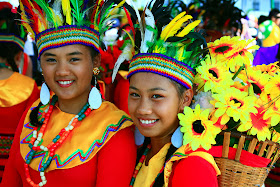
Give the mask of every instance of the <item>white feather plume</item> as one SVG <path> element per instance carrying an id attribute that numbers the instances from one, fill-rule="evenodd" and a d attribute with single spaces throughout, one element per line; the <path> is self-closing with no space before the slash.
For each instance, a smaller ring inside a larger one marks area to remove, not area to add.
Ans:
<path id="1" fill-rule="evenodd" d="M 140 49 L 141 53 L 146 53 L 148 50 L 147 42 L 152 42 L 154 36 L 154 32 L 149 30 L 148 30 L 147 26 L 149 26 L 153 28 L 155 28 L 155 22 L 154 17 L 151 11 L 147 8 L 145 11 L 145 21 L 146 27 L 144 37 L 142 43 L 141 41 L 141 45 Z"/>
<path id="2" fill-rule="evenodd" d="M 134 52 L 134 49 L 132 45 L 128 44 L 129 45 L 126 45 L 116 62 L 114 66 L 113 72 L 112 75 L 112 82 L 114 82 L 116 76 L 120 66 L 125 60 L 129 61 L 133 56 Z"/>

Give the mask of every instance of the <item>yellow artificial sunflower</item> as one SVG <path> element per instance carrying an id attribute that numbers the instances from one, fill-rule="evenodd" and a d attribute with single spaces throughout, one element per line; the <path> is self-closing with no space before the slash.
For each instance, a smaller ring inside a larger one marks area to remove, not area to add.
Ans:
<path id="1" fill-rule="evenodd" d="M 234 50 L 232 55 L 229 55 L 225 56 L 227 64 L 227 67 L 233 72 L 235 72 L 237 69 L 245 64 L 247 68 L 249 65 L 250 67 L 252 60 L 253 62 L 253 55 L 251 52 L 252 50 L 256 50 L 260 47 L 258 45 L 254 45 L 250 44 L 256 39 L 251 39 L 249 40 L 239 40 L 234 47 Z M 235 67 L 237 66 L 238 68 Z"/>
<path id="2" fill-rule="evenodd" d="M 248 121 L 249 119 L 249 114 L 252 113 L 257 113 L 257 111 L 255 107 L 256 105 L 255 100 L 256 102 L 256 97 L 254 96 L 248 96 L 248 92 L 243 92 L 233 87 L 229 88 L 227 88 L 227 89 L 220 93 L 214 94 L 211 96 L 217 101 L 212 101 L 209 103 L 214 104 L 215 104 L 215 108 L 217 108 L 217 109 L 214 115 L 218 118 L 221 117 L 221 123 L 222 125 L 227 123 L 230 119 L 231 116 L 235 122 L 238 122 L 239 120 L 244 123 Z"/>
<path id="3" fill-rule="evenodd" d="M 216 136 L 221 130 L 213 125 L 213 122 L 208 119 L 209 114 L 209 110 L 207 109 L 203 111 L 200 110 L 200 106 L 201 105 L 197 104 L 194 110 L 189 107 L 185 107 L 184 109 L 184 113 L 179 113 L 178 115 L 179 121 L 180 119 L 181 131 L 184 133 L 183 138 L 183 144 L 186 145 L 188 144 L 192 149 L 192 150 L 196 150 L 200 147 L 205 148 L 203 149 L 208 150 L 210 149 L 212 144 L 216 144 L 215 138 Z"/>
<path id="4" fill-rule="evenodd" d="M 201 78 L 204 82 L 204 91 L 206 92 L 210 90 L 213 92 L 218 92 L 219 89 L 229 87 L 234 84 L 233 80 L 232 79 L 232 74 L 219 62 L 214 58 L 212 58 L 208 55 L 205 60 L 201 62 L 201 66 L 200 66 L 196 69 L 198 74 L 199 74 L 197 78 L 195 78 L 194 82 L 198 84 L 201 84 Z"/>
<path id="5" fill-rule="evenodd" d="M 268 105 L 269 105 L 268 107 L 264 114 L 263 118 L 266 120 L 266 119 L 270 118 L 271 122 L 271 126 L 276 126 L 279 122 L 280 124 L 280 108 L 276 106 L 276 104 L 274 103 L 270 104 L 269 102 Z"/>
<path id="6" fill-rule="evenodd" d="M 235 37 L 231 38 L 230 36 L 224 36 L 219 39 L 218 39 L 213 42 L 206 43 L 209 49 L 210 55 L 215 58 L 217 57 L 220 60 L 225 60 L 225 56 L 231 56 L 234 52 L 234 47 L 236 43 L 240 40 L 240 37 Z"/>
<path id="7" fill-rule="evenodd" d="M 280 74 L 278 74 L 276 75 L 270 79 L 270 81 L 266 84 L 264 89 L 265 93 L 270 94 L 270 97 L 273 103 L 274 101 L 279 109 L 280 107 Z"/>
<path id="8" fill-rule="evenodd" d="M 280 133 L 275 131 L 275 129 L 272 133 L 272 141 L 275 142 L 280 143 Z"/>
<path id="9" fill-rule="evenodd" d="M 256 71 L 250 67 L 249 67 L 244 70 L 243 70 L 239 73 L 238 78 L 240 78 L 247 86 L 248 84 L 249 90 L 253 93 L 249 93 L 252 95 L 254 93 L 258 95 L 259 95 L 263 92 L 264 88 L 264 87 L 268 82 L 271 76 L 267 74 L 263 74 L 260 70 L 256 70 Z"/>
<path id="10" fill-rule="evenodd" d="M 260 97 L 256 102 L 256 103 L 258 106 L 257 108 L 256 106 L 257 112 L 258 113 L 251 113 L 249 114 L 250 120 L 249 120 L 245 123 L 241 123 L 237 130 L 241 132 L 248 131 L 248 134 L 255 135 L 257 135 L 258 140 L 260 141 L 264 141 L 271 138 L 271 133 L 269 129 L 271 126 L 271 120 L 269 119 L 264 119 L 264 114 L 268 107 L 269 98 L 267 97 Z"/>
<path id="11" fill-rule="evenodd" d="M 278 61 L 274 63 L 272 63 L 267 65 L 265 64 L 254 66 L 251 68 L 254 70 L 260 70 L 262 73 L 267 74 L 271 76 L 274 76 L 275 74 L 280 72 L 279 66 L 277 64 L 280 62 Z"/>

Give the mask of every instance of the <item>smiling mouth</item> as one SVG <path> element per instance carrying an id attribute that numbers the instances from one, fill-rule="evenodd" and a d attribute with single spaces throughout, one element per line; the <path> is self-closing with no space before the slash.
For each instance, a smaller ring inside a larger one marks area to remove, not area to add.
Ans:
<path id="1" fill-rule="evenodd" d="M 153 126 L 158 120 L 159 119 L 151 120 L 147 120 L 139 119 L 140 123 L 141 126 L 148 127 Z"/>
<path id="2" fill-rule="evenodd" d="M 60 87 L 68 87 L 72 85 L 74 81 L 72 80 L 73 81 L 68 80 L 70 81 L 57 81 L 57 83 L 58 83 Z"/>

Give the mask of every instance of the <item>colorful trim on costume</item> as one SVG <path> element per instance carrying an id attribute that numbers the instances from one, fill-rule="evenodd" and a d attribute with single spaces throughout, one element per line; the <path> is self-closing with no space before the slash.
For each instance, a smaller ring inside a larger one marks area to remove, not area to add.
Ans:
<path id="1" fill-rule="evenodd" d="M 194 71 L 191 67 L 186 64 L 175 59 L 161 54 L 153 53 L 141 53 L 139 54 L 134 56 L 131 61 L 130 64 L 128 75 L 127 77 L 129 78 L 134 74 L 138 72 L 150 72 L 158 74 L 166 77 L 174 81 L 175 81 L 189 89 L 192 88 L 192 84 L 194 80 L 194 75 L 195 75 Z"/>
<path id="2" fill-rule="evenodd" d="M 69 25 L 65 26 L 61 26 L 57 28 L 54 28 L 48 29 L 36 35 L 36 40 L 35 38 L 37 45 L 39 54 L 39 58 L 43 52 L 49 49 L 56 48 L 69 45 L 80 44 L 92 47 L 97 51 L 99 52 L 99 33 L 95 30 L 91 28 L 84 26 Z"/>
<path id="3" fill-rule="evenodd" d="M 55 161 L 57 168 L 62 168 L 72 161 L 74 158 L 78 157 L 83 162 L 87 160 L 90 155 L 96 147 L 99 148 L 103 146 L 110 132 L 115 132 L 119 130 L 124 123 L 128 121 L 132 121 L 131 119 L 126 116 L 122 116 L 122 118 L 117 122 L 119 123 L 115 124 L 108 125 L 102 136 L 103 137 L 99 140 L 94 140 L 90 147 L 89 148 L 85 153 L 81 150 L 79 149 L 77 150 L 73 153 L 66 159 L 62 161 L 59 156 L 60 155 L 55 154 L 52 160 L 56 160 Z M 42 157 L 42 158 L 39 165 L 38 166 L 38 170 L 42 167 L 42 163 L 46 163 L 45 162 L 48 156 L 46 153 L 42 151 L 35 155 L 34 158 Z M 20 141 L 20 144 L 28 144 L 30 140 L 30 139 L 33 135 L 32 132 L 25 137 L 25 138 Z M 29 123 L 28 123 L 23 126 L 29 128 Z M 25 160 L 28 157 L 31 151 L 26 155 Z"/>
<path id="4" fill-rule="evenodd" d="M 0 33 L 0 42 L 6 42 L 13 43 L 15 44 L 23 50 L 24 49 L 24 45 L 25 43 L 23 39 L 17 36 L 13 35 Z"/>

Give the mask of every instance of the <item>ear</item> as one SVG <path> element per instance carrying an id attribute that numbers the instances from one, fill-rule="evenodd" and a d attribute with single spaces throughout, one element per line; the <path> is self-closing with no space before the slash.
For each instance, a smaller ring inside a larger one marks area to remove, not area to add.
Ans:
<path id="1" fill-rule="evenodd" d="M 100 67 L 101 61 L 101 54 L 99 53 L 98 55 L 94 57 L 93 62 L 93 67 Z"/>
<path id="2" fill-rule="evenodd" d="M 180 112 L 182 112 L 186 106 L 190 106 L 190 105 L 192 101 L 193 95 L 194 95 L 193 93 L 193 89 L 189 89 L 187 90 L 183 93 L 183 97 L 180 107 Z"/>
<path id="3" fill-rule="evenodd" d="M 17 64 L 21 61 L 23 53 L 23 51 L 20 51 L 15 55 L 14 60 L 15 61 L 18 66 L 20 64 Z"/>

